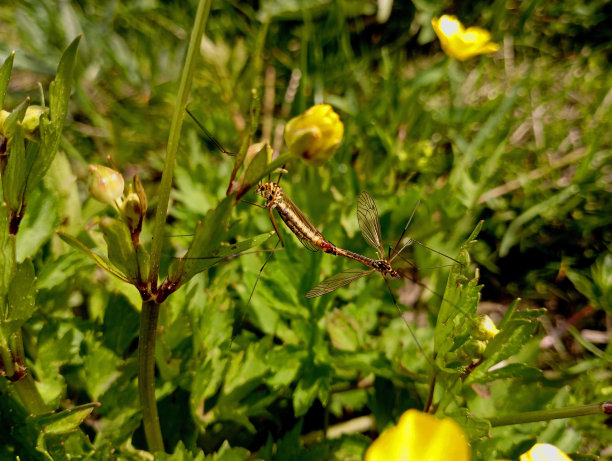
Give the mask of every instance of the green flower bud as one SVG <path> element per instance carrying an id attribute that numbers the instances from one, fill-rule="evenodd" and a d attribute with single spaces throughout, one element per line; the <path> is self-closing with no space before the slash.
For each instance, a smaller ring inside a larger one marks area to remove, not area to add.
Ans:
<path id="1" fill-rule="evenodd" d="M 89 192 L 92 197 L 101 202 L 116 206 L 116 201 L 122 196 L 124 189 L 124 180 L 120 173 L 110 168 L 100 165 L 92 165 L 89 165 Z"/>
<path id="2" fill-rule="evenodd" d="M 463 360 L 469 360 L 476 361 L 480 359 L 485 350 L 487 346 L 487 342 L 485 341 L 474 339 L 469 339 L 460 349 L 460 358 Z"/>
<path id="3" fill-rule="evenodd" d="M 22 125 L 24 132 L 25 137 L 29 139 L 34 141 L 39 142 L 39 132 L 38 132 L 40 121 L 41 114 L 48 113 L 48 109 L 41 106 L 34 105 L 30 105 L 27 109 L 23 120 Z"/>
<path id="4" fill-rule="evenodd" d="M 322 104 L 313 106 L 301 115 L 291 119 L 286 125 L 284 133 L 285 141 L 291 154 L 302 159 L 307 163 L 313 166 L 320 166 L 330 159 L 335 153 L 343 137 L 344 127 L 337 114 L 330 105 Z"/>
<path id="5" fill-rule="evenodd" d="M 132 186 L 130 185 L 128 189 L 128 194 L 122 205 L 122 214 L 127 222 L 129 227 L 132 232 L 140 229 L 142 224 L 142 220 L 144 212 L 143 211 L 138 194 L 132 191 Z"/>

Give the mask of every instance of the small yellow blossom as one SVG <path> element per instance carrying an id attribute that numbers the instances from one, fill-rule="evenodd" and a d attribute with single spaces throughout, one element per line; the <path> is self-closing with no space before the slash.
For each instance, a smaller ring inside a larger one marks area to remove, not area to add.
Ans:
<path id="1" fill-rule="evenodd" d="M 491 41 L 491 36 L 488 31 L 477 27 L 464 28 L 463 24 L 454 16 L 450 15 L 444 15 L 439 18 L 433 18 L 431 22 L 435 32 L 439 39 L 443 50 L 449 56 L 457 59 L 463 61 L 471 57 L 482 54 L 495 52 L 499 49 L 499 45 Z"/>
<path id="2" fill-rule="evenodd" d="M 533 446 L 529 451 L 520 456 L 520 461 L 571 461 L 571 458 L 566 455 L 563 451 L 551 444 L 539 443 Z"/>
<path id="3" fill-rule="evenodd" d="M 92 197 L 101 202 L 116 206 L 116 201 L 122 196 L 124 189 L 124 179 L 120 173 L 110 168 L 100 165 L 91 164 L 89 167 L 89 192 Z"/>
<path id="4" fill-rule="evenodd" d="M 476 330 L 473 335 L 477 338 L 485 341 L 491 339 L 496 336 L 499 332 L 495 324 L 491 318 L 487 314 L 479 317 L 478 316 Z"/>
<path id="5" fill-rule="evenodd" d="M 450 418 L 440 419 L 433 415 L 414 410 L 408 410 L 401 416 L 398 425 L 383 432 L 372 444 L 366 452 L 365 461 L 470 461 L 470 447 L 466 437 L 459 425 Z"/>
<path id="6" fill-rule="evenodd" d="M 315 166 L 320 166 L 330 159 L 335 153 L 343 137 L 344 127 L 337 114 L 330 105 L 320 104 L 312 107 L 301 115 L 291 119 L 285 127 L 284 138 L 291 154 L 302 159 L 309 164 Z"/>

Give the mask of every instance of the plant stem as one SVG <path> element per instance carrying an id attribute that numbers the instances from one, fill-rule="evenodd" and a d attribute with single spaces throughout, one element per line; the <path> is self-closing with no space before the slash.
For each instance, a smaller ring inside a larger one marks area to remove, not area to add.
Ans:
<path id="1" fill-rule="evenodd" d="M 14 369 L 14 373 L 24 373 L 21 378 L 14 382 L 14 386 L 20 398 L 25 409 L 32 415 L 40 415 L 50 411 L 39 392 L 31 375 L 27 370 L 25 366 L 25 354 L 23 346 L 23 341 L 21 333 L 21 328 L 13 334 L 13 344 L 14 344 L 12 357 L 13 359 L 13 365 L 18 365 Z"/>
<path id="2" fill-rule="evenodd" d="M 155 394 L 155 347 L 158 317 L 160 305 L 153 300 L 143 302 L 140 323 L 138 358 L 139 364 L 139 390 L 144 429 L 147 442 L 150 452 L 164 451 L 164 447 L 163 442 L 157 409 Z"/>
<path id="3" fill-rule="evenodd" d="M 30 374 L 26 373 L 20 380 L 14 383 L 15 390 L 16 390 L 26 411 L 31 415 L 41 415 L 49 412 L 50 411 L 44 402 L 37 389 L 34 380 Z"/>
<path id="4" fill-rule="evenodd" d="M 509 415 L 487 418 L 493 427 L 551 420 L 582 416 L 601 414 L 612 414 L 612 402 L 602 402 L 604 403 L 581 406 L 547 410 L 535 411 Z"/>
<path id="5" fill-rule="evenodd" d="M 149 285 L 153 292 L 156 290 L 162 249 L 164 231 L 169 202 L 169 198 L 172 185 L 173 174 L 183 120 L 188 97 L 194 72 L 196 59 L 199 53 L 201 40 L 206 24 L 212 0 L 200 0 L 196 15 L 192 32 L 190 39 L 180 80 L 176 103 L 170 128 L 165 161 L 159 192 L 158 203 L 156 211 L 151 250 L 150 262 Z"/>

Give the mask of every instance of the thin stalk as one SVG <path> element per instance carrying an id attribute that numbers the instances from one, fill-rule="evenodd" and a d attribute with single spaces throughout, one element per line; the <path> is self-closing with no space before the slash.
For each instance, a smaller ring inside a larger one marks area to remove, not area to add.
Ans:
<path id="1" fill-rule="evenodd" d="M 151 293 L 156 293 L 159 274 L 159 268 L 170 193 L 183 120 L 197 59 L 212 0 L 200 0 L 196 14 L 182 72 L 175 106 L 171 123 L 155 218 L 150 258 L 150 268 L 148 286 Z M 143 302 L 139 338 L 139 390 L 145 434 L 150 452 L 164 451 L 163 442 L 155 398 L 155 342 L 160 305 L 153 300 Z"/>
<path id="2" fill-rule="evenodd" d="M 138 358 L 139 366 L 139 390 L 144 429 L 147 442 L 150 452 L 164 451 L 164 447 L 163 442 L 157 409 L 155 394 L 155 347 L 158 317 L 160 305 L 153 300 L 143 302 L 141 316 L 139 338 Z"/>
<path id="3" fill-rule="evenodd" d="M 159 190 L 158 205 L 156 211 L 150 257 L 149 285 L 154 292 L 157 287 L 158 277 L 165 225 L 169 204 L 169 200 L 176 158 L 187 101 L 189 95 L 197 58 L 199 54 L 201 39 L 204 32 L 212 0 L 201 0 L 197 10 L 194 25 L 190 39 L 180 80 L 177 100 L 172 119 L 166 153 L 166 157 Z"/>
<path id="4" fill-rule="evenodd" d="M 14 386 L 26 410 L 32 415 L 40 415 L 50 411 L 36 387 L 35 382 L 31 375 L 25 367 L 25 354 L 23 346 L 23 341 L 20 328 L 13 336 L 14 341 L 13 358 L 13 364 L 21 365 L 25 374 L 18 381 L 14 382 Z M 14 372 L 20 372 L 16 368 Z"/>
<path id="5" fill-rule="evenodd" d="M 568 418 L 582 416 L 601 414 L 612 415 L 612 402 L 608 401 L 598 404 L 594 404 L 582 406 L 528 412 L 516 414 L 487 418 L 493 427 L 543 421 Z"/>

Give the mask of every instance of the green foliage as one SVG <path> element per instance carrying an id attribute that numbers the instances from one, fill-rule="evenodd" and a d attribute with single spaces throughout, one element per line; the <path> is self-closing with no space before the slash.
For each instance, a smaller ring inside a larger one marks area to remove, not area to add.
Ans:
<path id="1" fill-rule="evenodd" d="M 181 460 L 302 459 L 361 459 L 373 436 L 394 424 L 406 409 L 415 408 L 454 418 L 469 434 L 474 460 L 515 459 L 537 441 L 552 442 L 568 453 L 599 454 L 612 443 L 603 415 L 492 427 L 489 418 L 582 405 L 610 399 L 609 333 L 604 326 L 610 313 L 612 207 L 609 196 L 612 156 L 609 45 L 606 2 L 507 3 L 459 3 L 451 9 L 467 24 L 489 28 L 503 51 L 457 64 L 443 56 L 428 23 L 450 6 L 444 2 L 309 2 L 213 3 L 189 102 L 203 124 L 228 151 L 241 153 L 236 160 L 221 154 L 191 122 L 183 126 L 162 255 L 159 285 L 175 289 L 161 306 L 157 331 L 155 389 L 166 453 L 155 453 L 155 459 Z M 29 394 L 3 378 L 0 390 L 0 458 L 43 459 L 138 459 L 146 449 L 139 400 L 137 355 L 141 294 L 129 284 L 148 280 L 153 216 L 183 58 L 196 4 L 154 1 L 104 4 L 91 2 L 25 2 L 0 8 L 4 26 L 0 32 L 0 101 L 6 112 L 0 161 L 4 199 L 0 216 L 1 361 L 8 362 L 22 334 L 23 363 L 47 411 L 24 410 Z M 274 252 L 258 280 L 262 265 L 276 241 L 267 212 L 236 200 L 236 194 L 262 205 L 252 186 L 261 180 L 277 181 L 284 165 L 281 186 L 330 242 L 370 257 L 375 256 L 360 233 L 355 210 L 358 194 L 365 189 L 376 199 L 384 240 L 393 246 L 420 200 L 407 235 L 462 262 L 459 266 L 423 247 L 411 246 L 394 261 L 416 280 L 389 280 L 414 339 L 377 273 L 314 300 L 304 295 L 321 281 L 358 263 L 306 250 L 276 216 L 286 249 Z M 318 169 L 288 162 L 276 129 L 316 102 L 332 103 L 345 125 L 345 137 L 335 158 Z M 105 163 L 108 154 L 126 175 L 138 174 L 150 203 L 137 246 L 129 226 L 112 210 L 84 198 L 87 163 Z M 20 125 L 29 107 L 41 104 L 37 82 L 48 89 L 49 112 L 39 116 L 38 141 Z M 281 152 L 271 163 L 263 154 L 243 168 L 248 144 L 265 139 Z M 488 341 L 474 337 L 477 313 L 492 317 L 500 333 Z M 323 439 L 323 429 L 332 436 L 340 423 L 349 423 L 351 433 Z M 366 428 L 350 425 L 370 415 Z M 17 234 L 11 227 L 20 212 Z"/>

